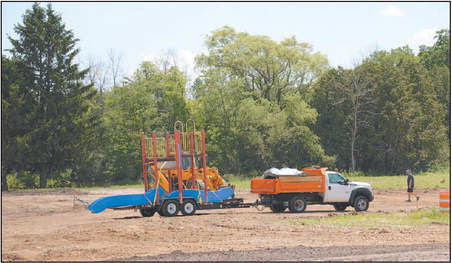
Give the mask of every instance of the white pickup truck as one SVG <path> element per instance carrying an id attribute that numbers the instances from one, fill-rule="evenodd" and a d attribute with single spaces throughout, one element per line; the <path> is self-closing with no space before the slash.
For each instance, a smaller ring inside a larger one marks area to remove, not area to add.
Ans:
<path id="1" fill-rule="evenodd" d="M 353 182 L 343 177 L 340 173 L 326 170 L 328 169 L 317 166 L 304 168 L 300 171 L 295 169 L 289 169 L 285 168 L 280 170 L 273 168 L 269 170 L 260 178 L 253 178 L 251 181 L 251 192 L 259 195 L 261 204 L 271 208 L 275 212 L 282 212 L 288 208 L 292 212 L 296 213 L 303 212 L 306 208 L 308 204 L 324 204 L 333 205 L 337 211 L 344 211 L 348 206 L 352 206 L 357 211 L 365 211 L 369 208 L 369 204 L 374 198 L 370 184 L 361 182 Z"/>

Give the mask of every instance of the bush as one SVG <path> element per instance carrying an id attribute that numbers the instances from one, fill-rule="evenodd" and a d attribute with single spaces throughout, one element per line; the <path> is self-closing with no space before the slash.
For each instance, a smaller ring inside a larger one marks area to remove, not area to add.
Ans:
<path id="1" fill-rule="evenodd" d="M 27 171 L 22 171 L 20 172 L 7 175 L 7 180 L 8 186 L 10 190 L 17 190 L 24 189 L 37 188 L 39 185 L 39 176 L 31 173 Z"/>
<path id="2" fill-rule="evenodd" d="M 47 183 L 47 187 L 52 188 L 71 187 L 72 185 L 71 179 L 72 169 L 66 169 L 65 171 L 53 176 L 49 179 Z"/>

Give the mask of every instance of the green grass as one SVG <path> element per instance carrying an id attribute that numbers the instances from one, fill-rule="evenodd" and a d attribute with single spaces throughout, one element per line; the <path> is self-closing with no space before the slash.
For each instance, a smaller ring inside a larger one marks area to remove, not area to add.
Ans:
<path id="1" fill-rule="evenodd" d="M 292 220 L 284 220 L 278 222 L 280 223 L 294 225 L 319 225 L 332 226 L 355 227 L 390 227 L 411 226 L 415 226 L 435 223 L 446 224 L 450 224 L 450 213 L 442 213 L 436 208 L 431 209 L 420 209 L 409 212 L 385 213 L 369 213 L 371 212 L 355 214 L 337 214 L 333 216 L 317 218 L 304 218 Z"/>
<path id="2" fill-rule="evenodd" d="M 235 186 L 236 189 L 241 190 L 245 190 L 249 191 L 250 190 L 251 178 L 243 176 L 236 176 L 229 174 L 225 175 L 223 177 L 226 181 L 228 183 Z"/>
<path id="3" fill-rule="evenodd" d="M 347 178 L 353 181 L 357 181 L 366 182 L 371 184 L 373 188 L 383 189 L 402 188 L 407 188 L 407 175 L 399 175 L 397 176 L 361 176 L 355 177 L 351 176 Z M 450 176 L 449 172 L 423 172 L 425 173 L 415 174 L 415 188 L 449 188 L 450 184 Z"/>

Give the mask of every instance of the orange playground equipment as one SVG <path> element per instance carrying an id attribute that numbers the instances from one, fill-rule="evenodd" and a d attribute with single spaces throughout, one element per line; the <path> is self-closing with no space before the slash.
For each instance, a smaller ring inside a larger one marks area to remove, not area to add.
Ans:
<path id="1" fill-rule="evenodd" d="M 142 131 L 141 138 L 143 176 L 145 191 L 154 188 L 161 187 L 164 191 L 169 193 L 178 190 L 179 192 L 179 203 L 182 199 L 183 189 L 193 189 L 204 190 L 205 198 L 208 201 L 207 191 L 216 191 L 226 184 L 222 177 L 218 174 L 218 169 L 209 167 L 206 164 L 205 131 L 196 132 L 195 121 L 189 119 L 186 123 L 185 127 L 181 121 L 177 121 L 174 126 L 174 134 L 166 132 L 164 137 L 157 137 L 156 132 L 152 132 L 152 136 L 147 138 Z M 189 126 L 190 122 L 192 125 L 189 130 Z"/>
<path id="2" fill-rule="evenodd" d="M 193 215 L 199 209 L 242 208 L 254 205 L 244 203 L 242 198 L 234 198 L 234 187 L 226 184 L 216 168 L 208 167 L 204 131 L 196 132 L 194 120 L 189 119 L 185 125 L 179 121 L 175 123 L 173 135 L 167 132 L 161 137 L 157 137 L 155 130 L 150 137 L 146 137 L 145 133 L 141 133 L 142 168 L 145 193 L 138 194 L 110 196 L 102 197 L 89 204 L 87 208 L 94 213 L 98 213 L 110 208 L 115 210 L 130 209 L 139 209 L 142 216 L 147 217 L 153 216 L 156 212 L 163 216 L 175 216 L 180 212 L 184 215 Z"/>

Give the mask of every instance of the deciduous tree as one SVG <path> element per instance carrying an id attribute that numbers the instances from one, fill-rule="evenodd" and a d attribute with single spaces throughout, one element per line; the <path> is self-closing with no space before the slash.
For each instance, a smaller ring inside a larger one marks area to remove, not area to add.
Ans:
<path id="1" fill-rule="evenodd" d="M 229 27 L 224 27 L 207 36 L 206 43 L 208 53 L 197 56 L 197 63 L 202 75 L 196 80 L 193 88 L 195 100 L 191 103 L 196 107 L 191 107 L 193 114 L 207 132 L 209 143 L 209 151 L 210 161 L 225 171 L 238 174 L 260 172 L 262 167 L 279 166 L 293 166 L 300 167 L 304 165 L 330 163 L 331 159 L 324 152 L 319 143 L 319 139 L 310 129 L 316 118 L 316 114 L 305 101 L 310 91 L 313 82 L 327 67 L 327 59 L 320 54 L 312 52 L 310 44 L 298 42 L 295 38 L 289 38 L 278 43 L 265 36 L 257 36 L 237 32 Z"/>

